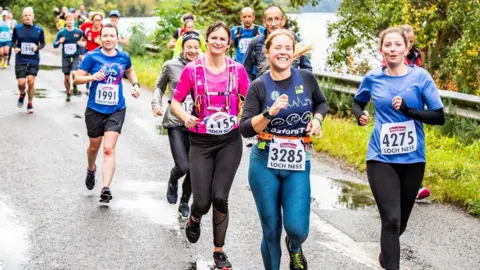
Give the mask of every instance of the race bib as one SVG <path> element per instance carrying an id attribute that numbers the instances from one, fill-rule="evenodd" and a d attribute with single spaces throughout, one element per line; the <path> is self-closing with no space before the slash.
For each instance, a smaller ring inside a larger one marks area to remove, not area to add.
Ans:
<path id="1" fill-rule="evenodd" d="M 11 38 L 10 35 L 10 33 L 8 32 L 0 32 L 0 39 L 2 39 L 7 40 Z"/>
<path id="2" fill-rule="evenodd" d="M 231 115 L 224 112 L 216 112 L 208 118 L 208 120 L 206 123 L 206 128 L 207 134 L 217 135 L 221 135 L 226 134 L 231 131 L 238 121 L 236 116 Z"/>
<path id="3" fill-rule="evenodd" d="M 34 55 L 35 53 L 34 48 L 35 44 L 33 43 L 28 43 L 22 42 L 21 45 L 21 54 L 26 55 Z"/>
<path id="4" fill-rule="evenodd" d="M 97 87 L 96 92 L 95 103 L 103 105 L 113 106 L 118 104 L 119 94 L 119 89 L 118 85 L 108 84 L 98 84 Z"/>
<path id="5" fill-rule="evenodd" d="M 393 155 L 409 153 L 417 150 L 417 135 L 414 120 L 409 121 L 396 123 L 383 124 L 381 130 L 380 137 L 381 149 L 382 155 Z"/>
<path id="6" fill-rule="evenodd" d="M 253 38 L 242 38 L 241 40 L 240 38 L 239 45 L 239 49 L 241 53 L 245 53 L 252 39 Z"/>
<path id="7" fill-rule="evenodd" d="M 267 168 L 286 170 L 299 171 L 304 171 L 305 167 L 306 157 L 305 148 L 301 140 L 302 139 L 292 140 L 275 138 L 271 141 L 269 151 L 268 161 Z"/>
<path id="8" fill-rule="evenodd" d="M 188 96 L 186 97 L 184 102 L 183 103 L 184 110 L 188 113 L 191 114 L 193 107 L 193 100 L 191 96 L 190 95 L 186 95 Z"/>
<path id="9" fill-rule="evenodd" d="M 77 51 L 77 44 L 64 44 L 64 53 L 67 55 L 72 55 L 76 53 Z"/>

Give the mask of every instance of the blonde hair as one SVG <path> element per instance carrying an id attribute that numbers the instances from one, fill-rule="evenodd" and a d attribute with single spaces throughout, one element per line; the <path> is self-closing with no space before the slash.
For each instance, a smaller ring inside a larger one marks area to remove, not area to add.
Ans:
<path id="1" fill-rule="evenodd" d="M 379 45 L 380 49 L 382 48 L 385 37 L 388 34 L 396 33 L 400 35 L 403 39 L 406 47 L 408 48 L 409 46 L 409 42 L 407 36 L 407 32 L 401 27 L 391 27 L 387 29 L 382 31 L 379 36 Z"/>
<path id="2" fill-rule="evenodd" d="M 403 24 L 405 25 L 398 26 L 402 29 L 408 34 L 409 33 L 414 33 L 414 31 L 413 27 L 407 24 Z"/>
<path id="3" fill-rule="evenodd" d="M 265 52 L 269 51 L 272 44 L 274 38 L 281 35 L 284 35 L 290 38 L 292 41 L 294 53 L 294 58 L 297 59 L 309 51 L 313 48 L 313 44 L 312 43 L 306 44 L 302 42 L 297 44 L 297 43 L 293 34 L 289 31 L 285 29 L 278 29 L 269 34 L 265 42 Z"/>
<path id="4" fill-rule="evenodd" d="M 92 21 L 93 21 L 94 17 L 98 15 L 101 16 L 101 20 L 105 19 L 104 18 L 104 14 L 101 12 L 90 12 L 89 15 L 89 20 Z"/>

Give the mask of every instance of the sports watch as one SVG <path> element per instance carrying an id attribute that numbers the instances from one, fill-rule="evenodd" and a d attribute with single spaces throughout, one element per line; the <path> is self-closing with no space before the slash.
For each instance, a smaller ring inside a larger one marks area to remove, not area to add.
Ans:
<path id="1" fill-rule="evenodd" d="M 271 116 L 268 109 L 265 109 L 262 113 L 262 114 L 267 120 L 271 121 L 273 117 L 272 114 Z"/>

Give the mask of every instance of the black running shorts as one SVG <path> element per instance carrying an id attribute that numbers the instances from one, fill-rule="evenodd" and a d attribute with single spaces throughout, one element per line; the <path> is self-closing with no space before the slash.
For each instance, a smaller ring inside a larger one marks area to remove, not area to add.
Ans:
<path id="1" fill-rule="evenodd" d="M 24 64 L 16 64 L 15 67 L 15 71 L 16 77 L 17 79 L 21 78 L 25 78 L 30 75 L 35 76 L 37 76 L 39 68 L 39 66 L 38 65 Z"/>
<path id="2" fill-rule="evenodd" d="M 87 129 L 87 133 L 90 138 L 96 138 L 104 135 L 104 132 L 109 131 L 117 132 L 120 134 L 122 129 L 125 117 L 126 112 L 126 108 L 118 111 L 111 114 L 106 114 L 100 113 L 91 109 L 87 107 L 85 113 L 85 120 Z"/>

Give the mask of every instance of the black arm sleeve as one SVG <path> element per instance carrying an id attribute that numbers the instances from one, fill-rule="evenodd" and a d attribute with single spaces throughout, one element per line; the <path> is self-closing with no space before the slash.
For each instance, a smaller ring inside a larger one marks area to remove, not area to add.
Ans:
<path id="1" fill-rule="evenodd" d="M 352 104 L 352 112 L 356 118 L 357 120 L 358 125 L 360 125 L 360 117 L 365 113 L 363 112 L 367 104 L 368 103 L 364 103 L 357 101 L 359 100 L 354 99 L 354 101 Z"/>
<path id="2" fill-rule="evenodd" d="M 445 122 L 445 116 L 443 108 L 431 111 L 420 111 L 414 108 L 410 108 L 405 102 L 406 101 L 402 100 L 402 104 L 400 108 L 400 111 L 406 116 L 426 124 L 435 125 L 443 125 Z"/>
<path id="3" fill-rule="evenodd" d="M 252 122 L 252 118 L 258 115 L 262 112 L 262 106 L 265 102 L 265 91 L 263 91 L 263 96 L 261 92 L 260 94 L 260 89 L 257 87 L 255 82 L 263 83 L 260 79 L 260 81 L 256 80 L 249 87 L 244 105 L 241 119 L 240 124 L 240 131 L 243 137 L 248 138 L 257 135 L 257 132 L 253 129 Z"/>
<path id="4" fill-rule="evenodd" d="M 312 73 L 305 70 L 300 70 L 300 72 L 305 81 L 307 87 L 311 92 L 313 107 L 313 113 L 320 113 L 324 119 L 328 111 L 328 106 L 327 101 L 322 91 L 321 90 L 315 77 Z"/>

